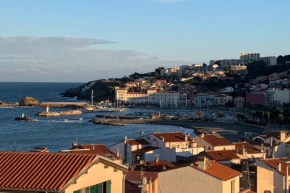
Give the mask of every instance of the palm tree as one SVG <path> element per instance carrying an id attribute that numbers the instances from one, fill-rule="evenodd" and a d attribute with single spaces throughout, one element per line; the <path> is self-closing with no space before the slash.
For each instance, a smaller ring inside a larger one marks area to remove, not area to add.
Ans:
<path id="1" fill-rule="evenodd" d="M 252 121 L 254 121 L 256 116 L 256 112 L 257 111 L 253 110 L 251 112 L 252 117 Z"/>
<path id="2" fill-rule="evenodd" d="M 288 115 L 285 119 L 285 121 L 287 125 L 287 129 L 289 129 L 290 121 L 290 117 Z"/>
<path id="3" fill-rule="evenodd" d="M 222 118 L 224 115 L 225 114 L 221 111 L 217 111 L 216 114 L 219 118 Z"/>
<path id="4" fill-rule="evenodd" d="M 281 127 L 284 120 L 284 115 L 282 114 L 278 114 L 278 120 L 280 124 L 280 129 L 281 131 Z"/>
<path id="5" fill-rule="evenodd" d="M 236 115 L 238 119 L 244 121 L 245 116 L 243 116 L 245 115 L 239 112 L 236 114 Z"/>
<path id="6" fill-rule="evenodd" d="M 202 113 L 204 112 L 200 110 L 198 111 L 197 112 L 198 117 L 199 115 L 199 120 L 201 117 L 201 115 L 202 117 L 204 113 Z"/>

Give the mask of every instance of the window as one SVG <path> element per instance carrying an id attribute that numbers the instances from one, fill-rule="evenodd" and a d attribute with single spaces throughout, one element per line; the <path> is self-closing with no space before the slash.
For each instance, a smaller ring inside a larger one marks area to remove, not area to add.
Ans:
<path id="1" fill-rule="evenodd" d="M 110 180 L 102 183 L 101 183 L 88 187 L 78 190 L 77 190 L 72 193 L 111 193 L 111 182 Z"/>

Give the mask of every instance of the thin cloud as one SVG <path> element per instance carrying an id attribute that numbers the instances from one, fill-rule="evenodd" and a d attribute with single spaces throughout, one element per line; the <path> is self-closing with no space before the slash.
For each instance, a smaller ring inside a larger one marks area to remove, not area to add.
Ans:
<path id="1" fill-rule="evenodd" d="M 155 56 L 151 56 L 132 50 L 103 49 L 100 45 L 107 44 L 114 45 L 115 42 L 91 38 L 69 37 L 32 37 L 28 36 L 10 37 L 2 37 L 0 39 L 0 81 L 49 81 L 84 82 L 101 78 L 118 77 L 122 77 L 131 73 L 138 72 L 146 72 L 151 71 L 160 66 L 170 66 L 188 64 L 188 62 L 180 61 L 164 61 Z"/>

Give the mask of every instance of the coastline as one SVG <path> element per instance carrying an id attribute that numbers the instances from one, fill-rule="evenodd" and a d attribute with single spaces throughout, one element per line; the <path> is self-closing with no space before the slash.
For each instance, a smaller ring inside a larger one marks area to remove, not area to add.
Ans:
<path id="1" fill-rule="evenodd" d="M 237 123 L 217 122 L 200 121 L 186 120 L 166 120 L 134 119 L 124 119 L 121 121 L 127 124 L 141 124 L 162 125 L 169 125 L 182 127 L 187 128 L 194 129 L 196 133 L 209 133 L 213 132 L 220 133 L 237 133 L 242 134 L 245 132 L 262 133 L 265 129 L 266 128 L 257 127 L 250 125 L 245 125 Z"/>

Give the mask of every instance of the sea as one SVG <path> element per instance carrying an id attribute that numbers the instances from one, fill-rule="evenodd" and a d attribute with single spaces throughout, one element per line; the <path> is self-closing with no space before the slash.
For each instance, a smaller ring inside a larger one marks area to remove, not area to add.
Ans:
<path id="1" fill-rule="evenodd" d="M 51 151 L 55 152 L 70 148 L 73 141 L 76 141 L 80 144 L 103 144 L 110 146 L 127 138 L 138 138 L 143 130 L 145 135 L 154 132 L 180 131 L 194 135 L 194 130 L 175 126 L 142 124 L 129 124 L 120 127 L 107 125 L 96 125 L 88 121 L 98 114 L 121 114 L 123 115 L 147 110 L 141 109 L 132 109 L 122 112 L 108 112 L 110 113 L 95 112 L 85 113 L 81 115 L 73 116 L 47 117 L 39 117 L 35 115 L 38 112 L 44 111 L 44 108 L 36 107 L 0 107 L 0 151 L 4 150 L 27 151 L 32 150 L 36 147 L 46 147 Z M 32 96 L 43 102 L 77 101 L 73 98 L 61 97 L 60 93 L 70 88 L 76 88 L 84 83 L 37 83 L 15 82 L 0 82 L 0 100 L 4 102 L 18 102 L 26 96 Z M 14 121 L 15 117 L 20 116 L 22 113 L 35 119 L 34 121 Z M 70 109 L 51 108 L 50 111 L 61 111 Z"/>

